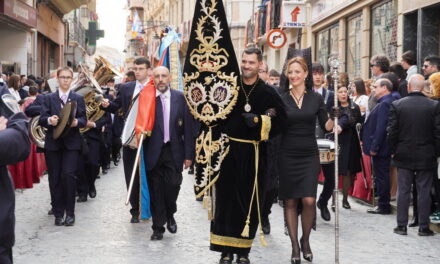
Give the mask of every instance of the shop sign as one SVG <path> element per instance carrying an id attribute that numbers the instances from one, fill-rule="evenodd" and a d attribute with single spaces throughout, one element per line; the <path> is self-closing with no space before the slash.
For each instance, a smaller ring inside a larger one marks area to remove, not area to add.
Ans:
<path id="1" fill-rule="evenodd" d="M 0 0 L 0 14 L 3 14 L 31 27 L 37 27 L 37 13 L 36 9 L 18 0 Z"/>
<path id="2" fill-rule="evenodd" d="M 282 20 L 281 27 L 284 28 L 300 28 L 305 27 L 306 23 L 306 6 L 303 2 L 289 1 L 290 2 L 285 1 L 284 3 L 283 1 L 282 11 L 283 9 L 282 16 Z"/>
<path id="3" fill-rule="evenodd" d="M 267 42 L 269 46 L 275 49 L 277 49 L 281 48 L 285 45 L 287 41 L 287 37 L 285 33 L 279 29 L 272 29 L 267 35 Z"/>

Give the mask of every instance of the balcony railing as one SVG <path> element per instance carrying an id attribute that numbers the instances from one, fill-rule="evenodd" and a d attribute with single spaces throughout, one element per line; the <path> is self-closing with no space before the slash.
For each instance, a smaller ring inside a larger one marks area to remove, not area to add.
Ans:
<path id="1" fill-rule="evenodd" d="M 69 41 L 74 41 L 78 43 L 83 47 L 85 48 L 86 46 L 86 32 L 85 28 L 81 25 L 80 21 L 75 17 L 68 19 L 69 31 Z"/>

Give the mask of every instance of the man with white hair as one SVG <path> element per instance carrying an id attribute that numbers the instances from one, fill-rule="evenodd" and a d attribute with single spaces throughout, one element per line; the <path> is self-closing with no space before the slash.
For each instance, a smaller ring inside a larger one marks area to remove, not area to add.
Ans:
<path id="1" fill-rule="evenodd" d="M 423 236 L 430 236 L 434 234 L 429 228 L 429 217 L 431 201 L 430 192 L 432 184 L 434 170 L 437 166 L 437 157 L 440 156 L 440 106 L 439 102 L 425 97 L 422 92 L 424 85 L 424 77 L 419 74 L 415 74 L 409 79 L 408 90 L 408 96 L 391 104 L 390 109 L 388 128 L 388 144 L 394 163 L 398 169 L 397 221 L 397 227 L 393 229 L 395 233 L 402 235 L 407 235 L 408 213 L 411 187 L 414 177 L 418 194 L 418 210 L 419 228 L 418 235 Z"/>

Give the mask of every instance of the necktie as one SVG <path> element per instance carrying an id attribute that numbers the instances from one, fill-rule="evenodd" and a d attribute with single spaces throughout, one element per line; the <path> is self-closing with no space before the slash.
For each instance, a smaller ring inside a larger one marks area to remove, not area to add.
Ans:
<path id="1" fill-rule="evenodd" d="M 62 100 L 64 104 L 66 104 L 67 98 L 68 97 L 64 94 L 62 95 L 61 96 L 61 100 Z"/>
<path id="2" fill-rule="evenodd" d="M 169 133 L 169 117 L 170 119 L 169 110 L 167 104 L 167 99 L 165 94 L 161 94 L 160 97 L 161 97 L 163 114 L 164 128 L 164 143 L 167 143 L 169 140 L 170 142 Z"/>

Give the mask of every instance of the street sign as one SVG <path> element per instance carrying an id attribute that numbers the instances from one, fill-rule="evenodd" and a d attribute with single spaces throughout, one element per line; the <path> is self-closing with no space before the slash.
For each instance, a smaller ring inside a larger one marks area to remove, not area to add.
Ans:
<path id="1" fill-rule="evenodd" d="M 285 33 L 279 29 L 274 29 L 270 31 L 267 36 L 267 42 L 269 46 L 275 49 L 277 49 L 281 48 L 285 45 L 287 41 L 287 37 Z"/>
<path id="2" fill-rule="evenodd" d="M 300 28 L 305 27 L 306 23 L 306 7 L 304 3 L 303 2 L 289 1 L 290 2 L 284 1 L 282 7 L 283 13 L 281 25 L 282 28 Z"/>
<path id="3" fill-rule="evenodd" d="M 89 26 L 87 31 L 86 29 L 86 37 L 88 40 L 88 45 L 91 46 L 96 46 L 96 42 L 98 38 L 104 37 L 104 30 L 98 30 L 98 26 L 96 21 L 89 21 Z"/>

